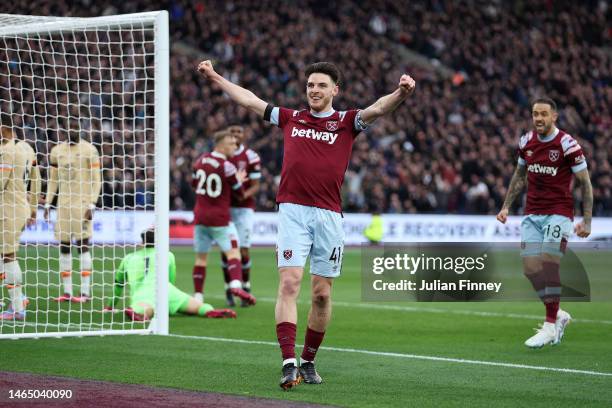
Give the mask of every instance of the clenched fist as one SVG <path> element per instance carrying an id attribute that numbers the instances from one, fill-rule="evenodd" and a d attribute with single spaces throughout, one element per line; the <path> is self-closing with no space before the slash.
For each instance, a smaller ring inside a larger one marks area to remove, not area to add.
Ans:
<path id="1" fill-rule="evenodd" d="M 200 62 L 197 69 L 205 78 L 209 78 L 214 75 L 216 74 L 211 61 L 210 60 L 206 60 L 201 62 Z"/>
<path id="2" fill-rule="evenodd" d="M 585 238 L 589 236 L 591 232 L 591 227 L 590 223 L 586 223 L 583 221 L 579 222 L 575 226 L 574 230 L 577 235 L 582 238 Z"/>
<path id="3" fill-rule="evenodd" d="M 416 83 L 414 79 L 405 73 L 404 75 L 402 75 L 398 84 L 400 89 L 407 95 L 409 95 L 413 93 L 415 89 L 416 85 Z"/>
<path id="4" fill-rule="evenodd" d="M 497 215 L 497 220 L 502 223 L 505 224 L 507 220 L 508 212 L 509 212 L 508 209 L 504 208 L 502 208 L 502 209 Z"/>

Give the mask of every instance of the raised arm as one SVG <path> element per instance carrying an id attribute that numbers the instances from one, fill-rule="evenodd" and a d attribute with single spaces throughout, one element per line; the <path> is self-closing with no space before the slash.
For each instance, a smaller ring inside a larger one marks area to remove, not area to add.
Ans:
<path id="1" fill-rule="evenodd" d="M 503 223 L 507 222 L 507 216 L 510 208 L 512 204 L 515 200 L 521 193 L 526 185 L 527 181 L 527 174 L 525 166 L 519 164 L 516 169 L 511 180 L 501 211 L 497 214 L 497 220 Z"/>
<path id="2" fill-rule="evenodd" d="M 397 89 L 392 93 L 379 98 L 374 104 L 361 111 L 361 120 L 367 124 L 370 124 L 380 117 L 392 112 L 409 96 L 413 93 L 416 85 L 414 79 L 409 76 L 404 74 L 400 79 Z"/>
<path id="3" fill-rule="evenodd" d="M 210 60 L 206 60 L 201 62 L 198 66 L 198 71 L 207 79 L 213 83 L 217 84 L 233 101 L 255 113 L 259 116 L 263 117 L 267 104 L 266 102 L 257 97 L 254 93 L 231 82 L 223 77 L 215 71 Z"/>
<path id="4" fill-rule="evenodd" d="M 589 170 L 585 169 L 574 174 L 580 186 L 582 193 L 583 220 L 575 226 L 575 231 L 578 236 L 582 238 L 585 238 L 589 236 L 591 232 L 591 226 L 593 202 L 593 196 L 592 187 L 588 171 Z"/>

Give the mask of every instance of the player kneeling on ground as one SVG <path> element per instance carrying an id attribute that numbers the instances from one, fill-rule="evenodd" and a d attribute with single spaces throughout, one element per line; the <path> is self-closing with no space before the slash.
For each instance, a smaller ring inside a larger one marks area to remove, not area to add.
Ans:
<path id="1" fill-rule="evenodd" d="M 126 316 L 135 321 L 148 321 L 153 317 L 154 313 L 156 287 L 155 262 L 155 230 L 151 228 L 144 231 L 141 235 L 143 244 L 142 248 L 126 256 L 122 261 L 115 275 L 114 295 L 104 309 L 111 312 L 116 302 L 121 296 L 126 283 L 130 284 L 130 307 L 125 310 Z M 174 254 L 170 251 L 168 255 L 169 267 L 169 280 L 168 289 L 169 311 L 170 315 L 181 313 L 211 318 L 236 318 L 236 313 L 230 309 L 215 309 L 210 305 L 195 299 L 174 286 L 176 275 L 176 266 Z"/>

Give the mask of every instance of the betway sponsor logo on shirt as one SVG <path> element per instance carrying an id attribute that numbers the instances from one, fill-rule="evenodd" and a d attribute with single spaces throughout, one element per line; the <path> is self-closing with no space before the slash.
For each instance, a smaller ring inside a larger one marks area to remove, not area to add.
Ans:
<path id="1" fill-rule="evenodd" d="M 313 129 L 299 129 L 295 128 L 292 128 L 291 137 L 303 137 L 314 140 L 318 140 L 326 142 L 331 145 L 337 140 L 338 134 L 329 132 L 323 132 L 317 131 Z"/>
<path id="2" fill-rule="evenodd" d="M 539 174 L 544 174 L 549 175 L 556 176 L 558 168 L 556 167 L 550 166 L 546 166 L 535 163 L 536 164 L 530 164 L 528 167 L 528 171 L 531 172 Z"/>

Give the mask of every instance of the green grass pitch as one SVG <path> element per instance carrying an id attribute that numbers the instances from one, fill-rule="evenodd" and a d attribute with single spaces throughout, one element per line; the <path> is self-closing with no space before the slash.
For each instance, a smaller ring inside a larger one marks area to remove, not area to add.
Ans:
<path id="1" fill-rule="evenodd" d="M 280 350 L 275 346 L 274 299 L 278 282 L 273 249 L 259 248 L 252 251 L 253 268 L 252 275 L 253 291 L 260 301 L 254 308 L 237 308 L 237 320 L 215 320 L 180 316 L 171 319 L 170 330 L 174 336 L 113 336 L 80 338 L 4 340 L 0 343 L 0 370 L 29 372 L 119 382 L 144 384 L 355 407 L 497 406 L 561 407 L 612 406 L 612 374 L 612 344 L 612 302 L 570 303 L 563 305 L 577 320 L 568 327 L 562 345 L 530 351 L 522 344 L 540 320 L 544 308 L 538 302 L 436 303 L 361 303 L 360 251 L 347 248 L 342 277 L 335 282 L 332 321 L 317 359 L 319 372 L 326 382 L 319 386 L 302 385 L 287 393 L 278 388 L 280 372 Z M 54 274 L 28 274 L 28 295 L 33 299 L 28 310 L 50 308 L 52 313 L 28 314 L 28 322 L 49 323 L 48 330 L 59 320 L 100 322 L 101 300 L 85 307 L 47 303 L 47 284 L 60 282 Z M 218 307 L 225 305 L 217 252 L 212 252 L 206 284 L 207 301 Z M 190 248 L 173 248 L 177 258 L 178 287 L 190 293 L 192 289 L 191 274 L 193 254 Z M 101 250 L 96 251 L 96 283 L 103 276 L 110 283 L 114 263 L 120 260 L 124 250 L 105 250 L 106 263 L 100 263 Z M 310 279 L 304 279 L 299 307 L 298 343 L 302 344 L 309 299 Z M 56 262 L 46 263 L 46 253 L 35 254 L 31 248 L 28 253 L 28 268 L 42 270 L 57 270 Z M 533 367 L 542 367 L 590 371 L 596 374 L 542 370 Z M 475 364 L 455 359 L 521 365 L 525 367 Z M 120 320 L 120 316 L 105 316 L 105 327 L 114 327 L 111 319 Z M 244 340 L 248 342 L 213 341 L 209 337 Z M 443 357 L 453 361 L 420 359 L 415 356 Z M 4 323 L 1 333 L 11 332 L 15 327 Z M 612 277 L 604 278 L 597 284 L 610 286 Z M 102 295 L 102 287 L 96 287 L 96 296 Z M 590 262 L 605 262 L 592 256 Z M 33 331 L 33 325 L 21 329 Z"/>

